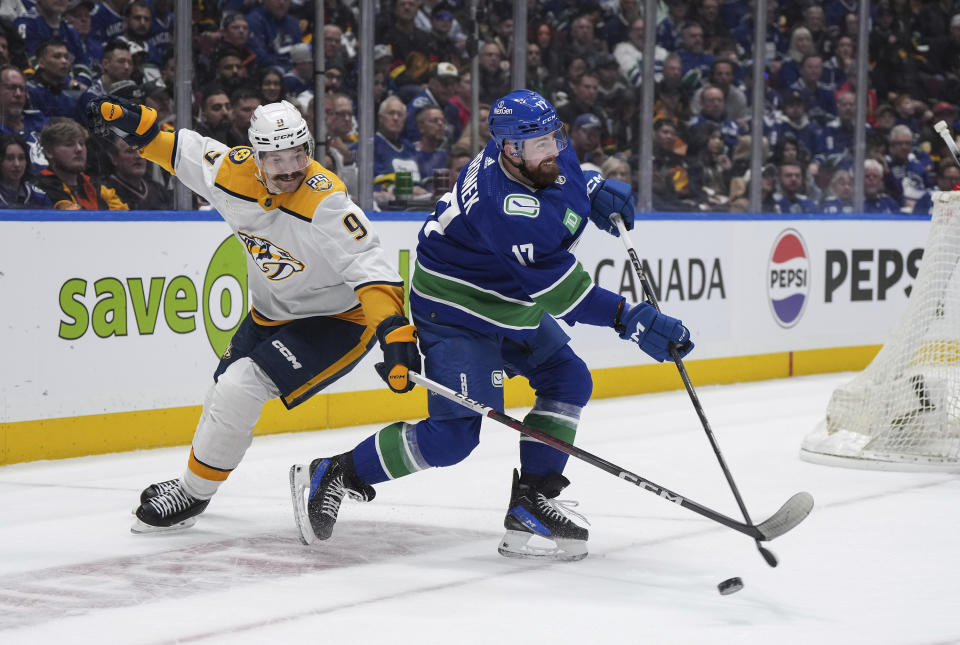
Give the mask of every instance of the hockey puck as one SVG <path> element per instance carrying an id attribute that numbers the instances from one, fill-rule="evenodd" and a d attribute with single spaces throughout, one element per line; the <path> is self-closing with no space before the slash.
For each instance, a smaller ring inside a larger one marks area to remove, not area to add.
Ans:
<path id="1" fill-rule="evenodd" d="M 729 595 L 738 592 L 743 589 L 743 583 L 740 577 L 733 577 L 723 581 L 717 585 L 718 590 L 721 595 Z"/>

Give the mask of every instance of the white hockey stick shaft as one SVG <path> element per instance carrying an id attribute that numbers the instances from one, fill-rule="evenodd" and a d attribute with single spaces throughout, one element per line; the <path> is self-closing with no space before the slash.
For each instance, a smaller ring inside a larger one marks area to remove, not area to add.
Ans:
<path id="1" fill-rule="evenodd" d="M 940 135 L 946 144 L 956 164 L 960 167 L 960 150 L 953 135 L 950 131 L 948 124 L 942 120 L 935 124 L 934 128 Z"/>

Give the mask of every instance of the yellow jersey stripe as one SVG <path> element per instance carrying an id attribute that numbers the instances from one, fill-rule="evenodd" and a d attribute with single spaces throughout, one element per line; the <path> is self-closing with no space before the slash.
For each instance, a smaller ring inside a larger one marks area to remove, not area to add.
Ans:
<path id="1" fill-rule="evenodd" d="M 156 110 L 150 107 L 141 105 L 141 116 L 140 121 L 136 129 L 136 134 L 143 135 L 153 126 L 157 118 L 157 114 Z"/>
<path id="2" fill-rule="evenodd" d="M 360 301 L 369 325 L 374 327 L 387 317 L 394 315 L 404 316 L 404 289 L 402 284 L 398 285 L 385 283 L 371 283 L 360 286 L 356 290 L 357 296 Z"/>
<path id="3" fill-rule="evenodd" d="M 360 359 L 366 352 L 368 346 L 373 338 L 375 331 L 373 327 L 366 327 L 359 342 L 332 365 L 289 394 L 282 397 L 284 401 L 288 406 L 313 388 L 347 368 Z"/>
<path id="4" fill-rule="evenodd" d="M 343 313 L 331 315 L 330 317 L 347 321 L 366 326 L 366 318 L 362 306 L 359 305 Z"/>
<path id="5" fill-rule="evenodd" d="M 255 203 L 259 200 L 255 197 L 236 192 L 229 189 L 219 182 L 215 182 L 214 184 L 216 188 L 236 198 Z"/>
<path id="6" fill-rule="evenodd" d="M 257 324 L 263 326 L 280 326 L 292 322 L 289 320 L 276 321 L 263 316 L 257 312 L 253 307 L 250 311 L 253 321 Z"/>
<path id="7" fill-rule="evenodd" d="M 312 212 L 308 215 L 301 214 L 287 208 L 281 206 L 277 208 L 283 212 L 296 218 L 308 222 L 312 222 L 313 216 Z"/>
<path id="8" fill-rule="evenodd" d="M 142 157 L 159 165 L 165 170 L 173 175 L 177 175 L 174 171 L 174 161 L 176 152 L 177 134 L 169 132 L 159 132 L 157 136 L 142 148 L 139 152 Z"/>
<path id="9" fill-rule="evenodd" d="M 225 481 L 229 475 L 233 471 L 214 468 L 203 463 L 196 459 L 192 447 L 188 463 L 188 469 L 192 472 L 203 479 L 210 481 Z"/>

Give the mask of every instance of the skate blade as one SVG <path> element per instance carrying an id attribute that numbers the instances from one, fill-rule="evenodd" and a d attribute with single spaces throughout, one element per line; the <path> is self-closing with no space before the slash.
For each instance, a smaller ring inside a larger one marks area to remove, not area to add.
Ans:
<path id="1" fill-rule="evenodd" d="M 584 559 L 588 554 L 586 541 L 560 538 L 553 539 L 522 531 L 507 530 L 498 547 L 498 552 L 505 557 L 519 559 L 530 559 L 568 561 L 578 561 Z M 553 542 L 553 546 L 540 546 L 528 544 L 533 537 L 540 537 L 547 542 Z"/>
<path id="2" fill-rule="evenodd" d="M 307 511 L 305 494 L 306 495 L 310 484 L 308 467 L 304 465 L 293 465 L 289 472 L 289 477 L 291 496 L 295 520 L 299 531 L 299 537 L 302 544 L 309 545 L 315 542 L 317 537 L 312 528 Z"/>
<path id="3" fill-rule="evenodd" d="M 135 518 L 135 522 L 130 528 L 131 533 L 136 534 L 149 534 L 175 532 L 189 528 L 196 524 L 198 517 L 194 516 L 179 523 L 169 526 L 153 526 L 145 523 L 138 518 Z"/>

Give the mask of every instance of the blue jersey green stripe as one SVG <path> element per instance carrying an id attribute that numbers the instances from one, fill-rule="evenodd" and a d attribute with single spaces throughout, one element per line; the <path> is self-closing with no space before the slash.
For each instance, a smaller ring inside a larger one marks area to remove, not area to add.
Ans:
<path id="1" fill-rule="evenodd" d="M 396 422 L 378 431 L 376 439 L 376 449 L 384 472 L 392 479 L 402 477 L 429 467 L 420 453 L 416 444 L 415 427 L 403 422 Z"/>
<path id="2" fill-rule="evenodd" d="M 410 474 L 415 471 L 407 466 L 402 443 L 403 422 L 397 422 L 380 430 L 377 435 L 376 443 L 382 466 L 387 475 L 394 479 Z"/>
<path id="3" fill-rule="evenodd" d="M 533 410 L 526 415 L 523 421 L 524 424 L 540 430 L 556 438 L 571 444 L 574 442 L 577 430 L 577 420 L 557 415 L 538 414 L 536 410 Z M 533 440 L 524 435 L 523 439 Z"/>
<path id="4" fill-rule="evenodd" d="M 421 296 L 472 314 L 496 325 L 514 329 L 532 329 L 538 327 L 545 309 L 535 302 L 526 302 L 510 298 L 490 290 L 482 289 L 466 281 L 451 278 L 425 269 L 418 263 L 415 268 L 411 287 Z"/>
<path id="5" fill-rule="evenodd" d="M 560 317 L 574 308 L 592 287 L 593 283 L 589 275 L 578 261 L 571 268 L 560 280 L 547 289 L 533 295 L 533 300 L 552 316 Z"/>

